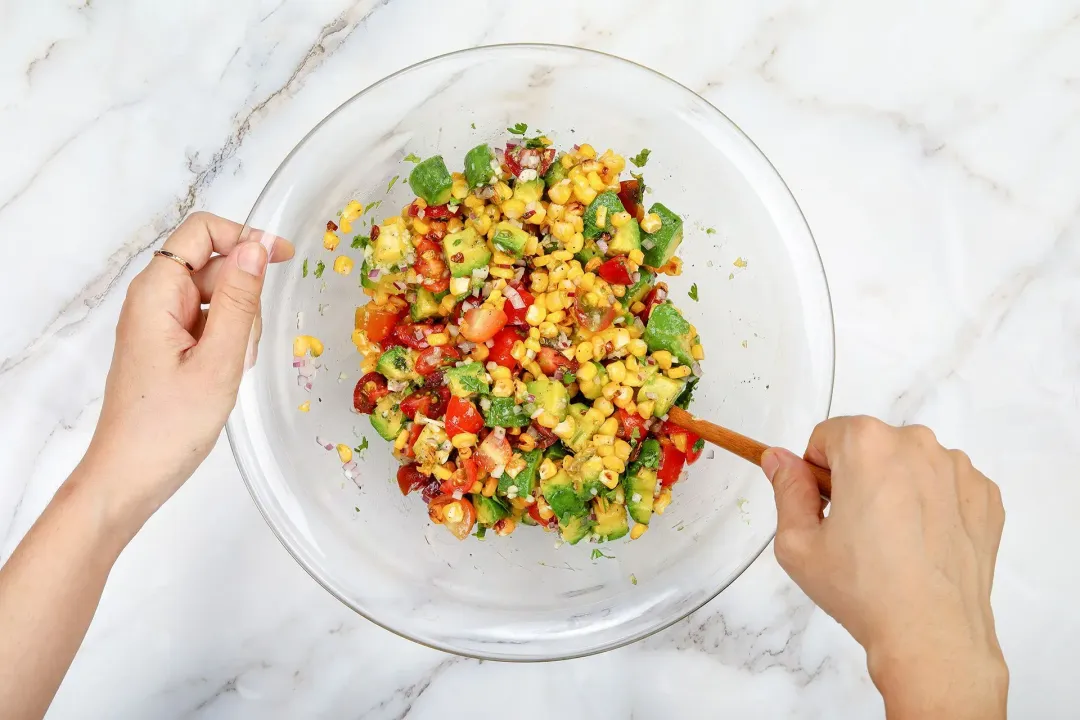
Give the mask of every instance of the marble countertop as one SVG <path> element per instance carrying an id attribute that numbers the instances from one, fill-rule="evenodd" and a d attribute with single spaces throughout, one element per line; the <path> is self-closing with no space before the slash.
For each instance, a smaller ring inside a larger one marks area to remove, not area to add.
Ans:
<path id="1" fill-rule="evenodd" d="M 311 126 L 357 90 L 408 64 L 445 51 L 493 42 L 544 41 L 593 47 L 652 66 L 699 92 L 739 123 L 773 161 L 794 191 L 818 240 L 833 294 L 837 335 L 836 414 L 866 412 L 896 423 L 927 423 L 1000 484 L 1008 514 L 994 593 L 999 632 L 1012 672 L 1011 711 L 1024 719 L 1074 716 L 1080 696 L 1073 674 L 1080 661 L 1078 529 L 1080 431 L 1080 8 L 1076 2 L 863 2 L 665 3 L 553 0 L 539 10 L 505 2 L 396 0 L 264 0 L 170 3 L 9 1 L 0 9 L 0 303 L 9 310 L 0 339 L 0 438 L 0 560 L 5 559 L 85 449 L 98 415 L 115 322 L 126 284 L 188 211 L 205 208 L 241 220 L 281 158 Z M 859 647 L 787 579 L 768 551 L 722 596 L 669 630 L 622 650 L 571 662 L 523 666 L 476 662 L 416 646 L 365 621 L 321 590 L 280 546 L 252 504 L 223 438 L 208 461 L 124 553 L 49 718 L 474 718 L 477 704 L 510 706 L 524 720 L 568 704 L 590 718 L 744 717 L 865 718 L 884 714 Z"/>

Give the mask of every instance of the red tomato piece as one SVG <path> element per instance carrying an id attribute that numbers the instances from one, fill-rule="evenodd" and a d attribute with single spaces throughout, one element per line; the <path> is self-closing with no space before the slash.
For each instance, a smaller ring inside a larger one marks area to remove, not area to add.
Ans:
<path id="1" fill-rule="evenodd" d="M 590 305 L 584 296 L 578 296 L 571 310 L 578 324 L 593 332 L 599 332 L 606 329 L 612 324 L 616 313 L 614 303 L 603 307 Z"/>
<path id="2" fill-rule="evenodd" d="M 475 508 L 469 500 L 464 498 L 456 499 L 451 495 L 442 495 L 429 502 L 429 517 L 433 522 L 446 526 L 454 536 L 461 540 L 468 536 L 475 522 L 476 517 Z M 461 513 L 459 520 L 452 520 L 448 517 L 452 514 L 451 509 L 454 504 L 459 506 Z"/>
<path id="3" fill-rule="evenodd" d="M 621 439 L 628 441 L 636 440 L 640 444 L 645 438 L 648 433 L 648 421 L 636 413 L 631 414 L 619 407 L 613 415 L 618 423 L 618 427 L 617 436 Z"/>
<path id="4" fill-rule="evenodd" d="M 397 481 L 400 489 L 403 495 L 407 495 L 414 490 L 422 489 L 429 484 L 430 478 L 419 471 L 418 466 L 412 463 L 400 466 L 397 472 Z"/>
<path id="5" fill-rule="evenodd" d="M 508 144 L 504 152 L 504 163 L 510 172 L 516 177 L 521 173 L 522 167 L 520 163 L 520 148 L 512 144 Z"/>
<path id="6" fill-rule="evenodd" d="M 469 487 L 470 489 L 478 479 L 480 470 L 480 465 L 479 461 L 475 455 L 472 455 L 463 462 Z"/>
<path id="7" fill-rule="evenodd" d="M 666 301 L 667 297 L 667 290 L 665 286 L 657 285 L 644 297 L 643 302 L 644 308 L 638 316 L 643 322 L 647 322 L 653 307 Z"/>
<path id="8" fill-rule="evenodd" d="M 425 387 L 407 396 L 400 404 L 401 411 L 407 418 L 415 420 L 417 413 L 429 418 L 439 418 L 446 412 L 447 404 L 450 399 L 450 390 L 444 386 Z"/>
<path id="9" fill-rule="evenodd" d="M 597 270 L 597 274 L 606 281 L 613 284 L 626 285 L 632 284 L 632 274 L 630 268 L 629 260 L 624 256 L 616 256 L 602 263 Z"/>
<path id="10" fill-rule="evenodd" d="M 644 209 L 642 204 L 643 196 L 641 185 L 637 179 L 621 181 L 618 196 L 627 212 L 640 221 L 644 215 Z"/>
<path id="11" fill-rule="evenodd" d="M 386 378 L 377 372 L 369 372 L 361 377 L 354 388 L 353 399 L 354 409 L 358 412 L 364 414 L 371 414 L 378 400 L 389 393 Z"/>
<path id="12" fill-rule="evenodd" d="M 461 353 L 453 345 L 430 347 L 420 352 L 414 365 L 415 371 L 422 376 L 430 376 L 441 368 L 449 366 L 461 358 Z"/>
<path id="13" fill-rule="evenodd" d="M 496 333 L 507 324 L 507 316 L 501 309 L 497 310 L 489 307 L 482 306 L 471 309 L 465 313 L 460 326 L 460 333 L 465 339 L 474 343 L 482 343 L 494 337 Z"/>
<path id="14" fill-rule="evenodd" d="M 499 437 L 494 433 L 490 433 L 479 446 L 476 454 L 480 460 L 480 467 L 488 472 L 500 466 L 504 467 L 512 459 L 512 449 L 505 436 Z"/>
<path id="15" fill-rule="evenodd" d="M 420 350 L 427 349 L 430 345 L 425 338 L 429 335 L 436 332 L 442 332 L 445 328 L 443 324 L 420 323 L 405 323 L 395 326 L 392 336 L 397 339 L 401 345 L 414 349 Z"/>
<path id="16" fill-rule="evenodd" d="M 442 248 L 432 240 L 425 237 L 416 244 L 416 254 L 417 258 L 414 264 L 414 269 L 422 278 L 421 282 L 423 287 L 433 293 L 443 292 L 449 288 L 450 274 Z"/>
<path id="17" fill-rule="evenodd" d="M 565 371 L 576 372 L 579 366 L 579 362 L 567 358 L 561 353 L 553 348 L 545 346 L 541 348 L 540 352 L 536 355 L 536 361 L 542 371 L 548 376 L 555 376 L 561 367 Z"/>
<path id="18" fill-rule="evenodd" d="M 424 214 L 425 219 L 445 220 L 456 215 L 460 210 L 460 205 L 457 205 L 452 211 L 447 204 L 437 206 L 430 206 L 425 209 Z"/>
<path id="19" fill-rule="evenodd" d="M 493 344 L 489 349 L 488 360 L 507 368 L 512 372 L 516 369 L 518 363 L 511 354 L 512 349 L 515 343 L 524 339 L 522 331 L 509 327 L 505 327 L 493 336 Z"/>
<path id="20" fill-rule="evenodd" d="M 668 420 L 661 425 L 660 434 L 668 437 L 677 449 L 685 454 L 687 463 L 691 464 L 699 458 L 703 449 L 703 442 L 699 444 L 700 436 Z M 695 450 L 695 446 L 699 447 Z"/>
<path id="21" fill-rule="evenodd" d="M 535 420 L 531 423 L 530 432 L 536 439 L 536 448 L 544 450 L 558 441 L 558 437 L 550 430 L 540 425 Z"/>
<path id="22" fill-rule="evenodd" d="M 508 300 L 505 301 L 502 308 L 507 317 L 507 324 L 519 326 L 528 326 L 525 317 L 529 307 L 535 303 L 535 299 L 532 294 L 520 287 L 514 286 L 524 306 L 519 309 L 514 307 L 512 303 Z"/>
<path id="23" fill-rule="evenodd" d="M 369 340 L 375 343 L 382 343 L 391 333 L 404 311 L 370 303 L 365 306 L 363 328 Z"/>
<path id="24" fill-rule="evenodd" d="M 538 525 L 542 527 L 557 527 L 557 519 L 553 514 L 552 518 L 545 520 L 539 514 L 539 503 L 535 503 L 529 506 L 527 512 Z"/>
<path id="25" fill-rule="evenodd" d="M 553 163 L 556 156 L 556 149 L 548 147 L 540 151 L 540 164 L 537 170 L 538 175 L 541 176 L 545 175 Z"/>
<path id="26" fill-rule="evenodd" d="M 410 429 L 405 449 L 405 453 L 407 457 L 415 457 L 415 452 L 413 448 L 424 426 L 418 423 L 413 423 Z"/>
<path id="27" fill-rule="evenodd" d="M 447 406 L 445 424 L 446 434 L 451 438 L 460 433 L 477 433 L 484 425 L 484 420 L 474 404 L 469 400 L 455 396 L 450 398 Z"/>
<path id="28" fill-rule="evenodd" d="M 661 455 L 660 464 L 656 475 L 664 487 L 670 487 L 678 480 L 685 463 L 686 457 L 668 438 L 662 438 L 661 443 Z"/>

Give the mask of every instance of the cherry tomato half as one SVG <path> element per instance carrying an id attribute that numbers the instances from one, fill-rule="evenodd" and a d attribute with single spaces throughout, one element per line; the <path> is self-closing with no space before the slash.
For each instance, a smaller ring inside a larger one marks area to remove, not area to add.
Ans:
<path id="1" fill-rule="evenodd" d="M 446 526 L 454 536 L 461 540 L 465 539 L 469 534 L 475 522 L 476 516 L 475 509 L 470 501 L 464 498 L 456 499 L 451 495 L 442 495 L 429 502 L 429 517 L 433 522 Z M 460 520 L 451 520 L 449 516 L 457 512 L 451 507 L 456 504 L 460 510 Z"/>
<path id="2" fill-rule="evenodd" d="M 397 475 L 397 481 L 400 489 L 403 495 L 407 495 L 412 491 L 422 489 L 429 484 L 430 478 L 421 472 L 416 464 L 409 463 L 398 468 Z"/>
<path id="3" fill-rule="evenodd" d="M 696 434 L 668 420 L 661 425 L 660 434 L 668 437 L 677 449 L 686 455 L 687 464 L 691 464 L 699 458 L 704 446 L 703 442 L 699 443 L 700 437 Z"/>
<path id="4" fill-rule="evenodd" d="M 461 353 L 453 346 L 446 345 L 427 348 L 419 353 L 413 369 L 419 374 L 426 377 L 431 375 L 440 369 L 451 365 L 456 361 L 461 359 Z"/>
<path id="5" fill-rule="evenodd" d="M 685 463 L 686 457 L 668 438 L 661 438 L 661 455 L 660 464 L 656 475 L 664 487 L 670 487 L 678 480 Z"/>
<path id="6" fill-rule="evenodd" d="M 364 414 L 371 414 L 374 410 L 378 400 L 389 393 L 386 378 L 379 373 L 373 371 L 362 376 L 358 381 L 354 389 L 353 398 L 354 409 L 358 412 Z"/>
<path id="7" fill-rule="evenodd" d="M 606 281 L 613 284 L 626 285 L 632 284 L 632 273 L 630 269 L 630 261 L 624 256 L 617 256 L 609 259 L 600 265 L 597 270 L 597 274 Z"/>
<path id="8" fill-rule="evenodd" d="M 544 346 L 536 356 L 536 362 L 545 375 L 550 376 L 554 376 L 560 367 L 571 372 L 576 372 L 579 366 L 576 360 L 571 360 L 567 358 L 561 353 L 553 348 Z"/>
<path id="9" fill-rule="evenodd" d="M 616 310 L 614 303 L 603 306 L 590 303 L 585 293 L 576 298 L 572 310 L 575 318 L 579 325 L 593 332 L 599 332 L 608 328 L 613 322 Z"/>
<path id="10" fill-rule="evenodd" d="M 477 433 L 484 425 L 484 420 L 474 404 L 469 400 L 455 396 L 450 398 L 446 411 L 445 426 L 447 436 L 451 438 L 460 433 Z"/>
<path id="11" fill-rule="evenodd" d="M 542 527 L 553 527 L 557 526 L 557 518 L 553 515 L 549 520 L 544 520 L 539 513 L 539 504 L 538 502 L 528 506 L 528 513 L 537 524 Z"/>
<path id="12" fill-rule="evenodd" d="M 375 343 L 382 343 L 391 333 L 405 309 L 398 309 L 388 306 L 381 306 L 370 303 L 364 307 L 363 329 L 369 340 Z"/>
<path id="13" fill-rule="evenodd" d="M 409 429 L 409 434 L 406 442 L 405 451 L 405 456 L 411 458 L 416 457 L 414 447 L 420 435 L 424 426 L 419 423 L 414 422 Z"/>
<path id="14" fill-rule="evenodd" d="M 524 332 L 515 328 L 505 327 L 493 336 L 493 344 L 489 349 L 488 360 L 507 368 L 512 372 L 516 369 L 518 363 L 511 353 L 514 344 L 524 338 Z"/>
<path id="15" fill-rule="evenodd" d="M 449 287 L 450 273 L 441 246 L 424 236 L 416 245 L 416 254 L 417 258 L 414 264 L 414 269 L 422 278 L 421 283 L 424 288 L 434 293 L 446 291 Z"/>
<path id="16" fill-rule="evenodd" d="M 628 441 L 635 441 L 640 444 L 645 438 L 648 433 L 648 420 L 642 418 L 636 413 L 629 413 L 625 410 L 620 408 L 615 411 L 614 417 L 618 423 L 617 436 L 621 439 Z"/>
<path id="17" fill-rule="evenodd" d="M 538 449 L 545 450 L 560 439 L 550 430 L 540 425 L 534 420 L 531 424 L 529 432 L 535 436 L 536 440 L 535 447 Z"/>
<path id="18" fill-rule="evenodd" d="M 446 327 L 442 324 L 424 323 L 404 323 L 397 325 L 394 329 L 392 337 L 397 340 L 400 344 L 410 348 L 420 350 L 427 349 L 430 345 L 425 338 L 430 334 L 443 331 Z"/>
<path id="19" fill-rule="evenodd" d="M 451 398 L 449 389 L 443 385 L 436 387 L 426 387 L 407 396 L 400 404 L 401 411 L 408 419 L 415 419 L 418 413 L 429 418 L 440 418 L 446 411 L 447 405 Z"/>
<path id="20" fill-rule="evenodd" d="M 644 217 L 644 208 L 642 204 L 643 196 L 643 191 L 637 179 L 621 181 L 618 196 L 627 212 L 629 213 L 639 221 Z"/>
<path id="21" fill-rule="evenodd" d="M 480 460 L 480 467 L 484 470 L 489 472 L 497 467 L 506 465 L 512 459 L 512 449 L 504 435 L 501 439 L 493 433 L 488 435 L 480 445 L 476 454 Z"/>
<path id="22" fill-rule="evenodd" d="M 501 309 L 497 310 L 489 307 L 482 306 L 471 309 L 465 313 L 460 326 L 460 333 L 466 340 L 476 343 L 481 343 L 493 338 L 496 333 L 507 324 L 507 316 Z"/>
<path id="23" fill-rule="evenodd" d="M 507 299 L 504 303 L 502 309 L 507 317 L 507 324 L 519 326 L 528 326 L 525 318 L 529 307 L 534 304 L 535 300 L 534 296 L 526 290 L 520 287 L 514 286 L 524 306 L 519 309 L 514 307 L 512 303 Z"/>

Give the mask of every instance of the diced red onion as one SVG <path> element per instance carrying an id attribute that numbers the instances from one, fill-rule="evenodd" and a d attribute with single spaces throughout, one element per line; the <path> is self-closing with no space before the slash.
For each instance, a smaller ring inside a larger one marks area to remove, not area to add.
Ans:
<path id="1" fill-rule="evenodd" d="M 606 254 L 608 250 L 608 243 L 601 239 L 596 241 L 597 247 L 601 252 Z"/>
<path id="2" fill-rule="evenodd" d="M 455 490 L 452 494 L 453 498 L 456 500 L 461 500 L 463 496 L 463 494 L 461 490 Z"/>
<path id="3" fill-rule="evenodd" d="M 422 220 L 426 215 L 426 209 L 422 209 L 417 212 L 417 217 Z"/>
<path id="4" fill-rule="evenodd" d="M 382 270 L 378 268 L 374 268 L 368 272 L 368 279 L 374 281 L 378 279 L 381 274 Z"/>
<path id="5" fill-rule="evenodd" d="M 524 275 L 525 269 L 522 265 L 522 267 L 518 267 L 515 271 L 514 280 L 520 282 Z"/>
<path id="6" fill-rule="evenodd" d="M 487 266 L 474 269 L 471 273 L 472 277 L 481 280 L 487 278 L 489 273 L 489 270 Z"/>
<path id="7" fill-rule="evenodd" d="M 306 391 L 310 391 L 313 389 L 313 385 L 311 382 L 307 382 L 303 385 Z"/>
<path id="8" fill-rule="evenodd" d="M 494 345 L 494 339 L 490 339 L 484 343 L 488 348 L 492 348 Z"/>
<path id="9" fill-rule="evenodd" d="M 468 353 L 472 351 L 476 346 L 475 344 L 469 341 L 464 341 L 458 344 L 458 346 L 462 351 Z M 463 362 L 458 364 L 464 364 Z"/>
<path id="10" fill-rule="evenodd" d="M 298 375 L 306 380 L 310 380 L 317 374 L 317 370 L 313 367 L 309 366 L 302 366 L 298 368 Z"/>
<path id="11" fill-rule="evenodd" d="M 335 445 L 329 442 L 320 436 L 316 436 L 315 441 L 327 451 L 334 449 Z"/>
<path id="12" fill-rule="evenodd" d="M 636 283 L 640 281 L 641 277 L 641 273 L 640 272 L 636 272 L 632 274 L 631 278 L 633 283 Z"/>
<path id="13" fill-rule="evenodd" d="M 503 475 L 505 469 L 505 465 L 499 463 L 491 472 L 491 476 L 497 478 Z"/>
<path id="14" fill-rule="evenodd" d="M 298 358 L 293 360 L 292 366 L 295 368 L 299 368 L 307 366 L 307 361 L 306 357 L 304 358 Z"/>
<path id="15" fill-rule="evenodd" d="M 493 429 L 491 434 L 497 439 L 495 440 L 502 441 L 505 437 L 506 429 L 502 427 L 497 427 Z"/>
<path id="16" fill-rule="evenodd" d="M 691 368 L 695 376 L 700 376 L 702 373 L 702 369 L 700 364 L 696 361 L 692 363 Z"/>
<path id="17" fill-rule="evenodd" d="M 544 411 L 543 408 L 538 408 L 530 415 L 530 419 L 535 419 L 539 417 Z"/>
<path id="18" fill-rule="evenodd" d="M 467 312 L 472 309 L 473 309 L 474 305 L 468 301 L 462 302 L 462 313 Z"/>
<path id="19" fill-rule="evenodd" d="M 482 410 L 486 411 L 490 410 L 491 404 L 491 400 L 485 397 L 480 399 L 480 403 Z"/>
<path id="20" fill-rule="evenodd" d="M 517 310 L 523 310 L 526 306 L 517 290 L 511 286 L 507 286 L 504 291 L 504 294 L 508 299 L 512 307 Z"/>
<path id="21" fill-rule="evenodd" d="M 647 239 L 642 241 L 641 245 L 644 250 L 650 250 L 654 247 L 654 243 L 651 239 Z"/>
<path id="22" fill-rule="evenodd" d="M 451 337 L 457 337 L 460 331 L 456 325 L 450 325 L 446 327 L 448 332 Z"/>
<path id="23" fill-rule="evenodd" d="M 414 328 L 414 335 L 415 339 L 420 340 L 424 340 L 424 335 L 423 331 L 420 327 Z"/>
<path id="24" fill-rule="evenodd" d="M 343 469 L 346 473 L 350 473 L 357 469 L 357 464 L 355 460 L 351 460 L 351 461 L 343 465 Z"/>
<path id="25" fill-rule="evenodd" d="M 401 281 L 395 281 L 394 284 L 395 288 L 399 291 L 405 291 L 407 287 L 405 283 Z"/>

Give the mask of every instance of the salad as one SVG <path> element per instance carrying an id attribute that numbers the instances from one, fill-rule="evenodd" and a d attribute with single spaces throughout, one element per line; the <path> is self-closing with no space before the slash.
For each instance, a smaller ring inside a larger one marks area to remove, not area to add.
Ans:
<path id="1" fill-rule="evenodd" d="M 545 135 L 527 139 L 520 123 L 503 149 L 480 144 L 464 156 L 464 173 L 451 173 L 440 155 L 419 161 L 407 179 L 416 200 L 352 240 L 352 248 L 363 252 L 359 278 L 369 301 L 356 309 L 352 340 L 363 355 L 361 374 L 352 401 L 401 462 L 396 479 L 403 494 L 418 493 L 427 504 L 430 518 L 458 537 L 511 534 L 520 525 L 536 525 L 570 543 L 642 537 L 654 513 L 663 513 L 685 465 L 700 456 L 704 441 L 666 419 L 673 404 L 688 405 L 704 354 L 697 331 L 670 300 L 662 275 L 679 276 L 683 219 L 658 202 L 645 211 L 643 176 L 620 180 L 627 163 L 623 156 L 582 143 L 559 153 Z M 327 227 L 324 245 L 332 251 L 365 210 L 354 200 Z M 356 261 L 343 254 L 333 262 L 334 271 L 348 275 Z M 314 338 L 300 338 L 293 354 L 311 353 Z M 631 159 L 644 166 L 648 150 Z"/>

